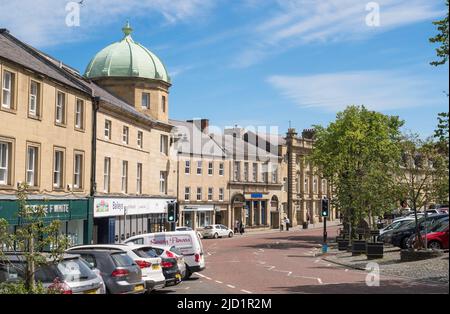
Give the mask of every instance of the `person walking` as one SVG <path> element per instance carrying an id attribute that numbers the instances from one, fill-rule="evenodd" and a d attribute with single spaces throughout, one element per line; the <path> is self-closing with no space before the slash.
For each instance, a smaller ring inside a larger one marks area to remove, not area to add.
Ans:
<path id="1" fill-rule="evenodd" d="M 240 225 L 240 234 L 242 235 L 245 231 L 244 225 L 241 220 Z"/>
<path id="2" fill-rule="evenodd" d="M 239 220 L 236 220 L 235 223 L 234 228 L 234 232 L 236 235 L 239 231 Z"/>
<path id="3" fill-rule="evenodd" d="M 289 231 L 290 223 L 290 221 L 288 217 L 286 217 L 285 221 L 286 227 L 286 231 Z"/>

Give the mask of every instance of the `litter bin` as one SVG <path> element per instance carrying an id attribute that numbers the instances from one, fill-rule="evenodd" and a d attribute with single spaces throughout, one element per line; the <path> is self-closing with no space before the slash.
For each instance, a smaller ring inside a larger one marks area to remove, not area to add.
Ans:
<path id="1" fill-rule="evenodd" d="M 308 229 L 308 223 L 307 222 L 303 222 L 302 227 L 303 225 L 303 229 Z"/>

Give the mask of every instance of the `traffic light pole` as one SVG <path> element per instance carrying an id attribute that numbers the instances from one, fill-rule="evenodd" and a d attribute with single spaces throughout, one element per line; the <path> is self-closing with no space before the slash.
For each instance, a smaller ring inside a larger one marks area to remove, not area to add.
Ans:
<path id="1" fill-rule="evenodd" d="M 327 251 L 327 232 L 326 228 L 327 216 L 323 217 L 323 219 L 324 224 L 323 227 L 323 253 L 326 253 Z"/>

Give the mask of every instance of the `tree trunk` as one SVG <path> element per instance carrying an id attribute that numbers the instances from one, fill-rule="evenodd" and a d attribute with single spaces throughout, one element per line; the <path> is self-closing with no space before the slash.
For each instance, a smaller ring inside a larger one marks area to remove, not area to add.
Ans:
<path id="1" fill-rule="evenodd" d="M 35 271 L 34 250 L 34 236 L 32 232 L 30 232 L 29 247 L 29 255 L 27 263 L 27 267 L 28 273 L 26 277 L 26 285 L 28 292 L 34 292 L 35 288 Z"/>

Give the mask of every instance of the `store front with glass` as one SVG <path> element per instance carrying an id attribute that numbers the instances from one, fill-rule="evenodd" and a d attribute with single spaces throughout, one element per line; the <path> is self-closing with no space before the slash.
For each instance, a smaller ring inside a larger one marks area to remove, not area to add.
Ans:
<path id="1" fill-rule="evenodd" d="M 48 223 L 57 220 L 61 222 L 59 228 L 60 234 L 67 236 L 71 246 L 85 244 L 90 244 L 92 239 L 92 230 L 93 220 L 89 213 L 90 203 L 89 199 L 64 199 L 60 200 L 27 200 L 27 206 L 33 207 L 42 206 L 46 213 L 44 221 Z M 0 200 L 0 218 L 5 218 L 9 225 L 9 229 L 13 232 L 22 224 L 19 214 L 19 203 L 15 200 Z"/>
<path id="2" fill-rule="evenodd" d="M 119 243 L 132 236 L 149 233 L 161 232 L 169 230 L 167 222 L 167 204 L 175 199 L 137 198 L 94 198 L 94 233 L 93 237 L 94 243 L 104 244 Z"/>
<path id="3" fill-rule="evenodd" d="M 182 219 L 181 224 L 183 226 L 191 227 L 192 229 L 203 228 L 209 225 L 215 224 L 215 205 L 211 204 L 212 205 L 185 205 L 181 206 Z"/>

